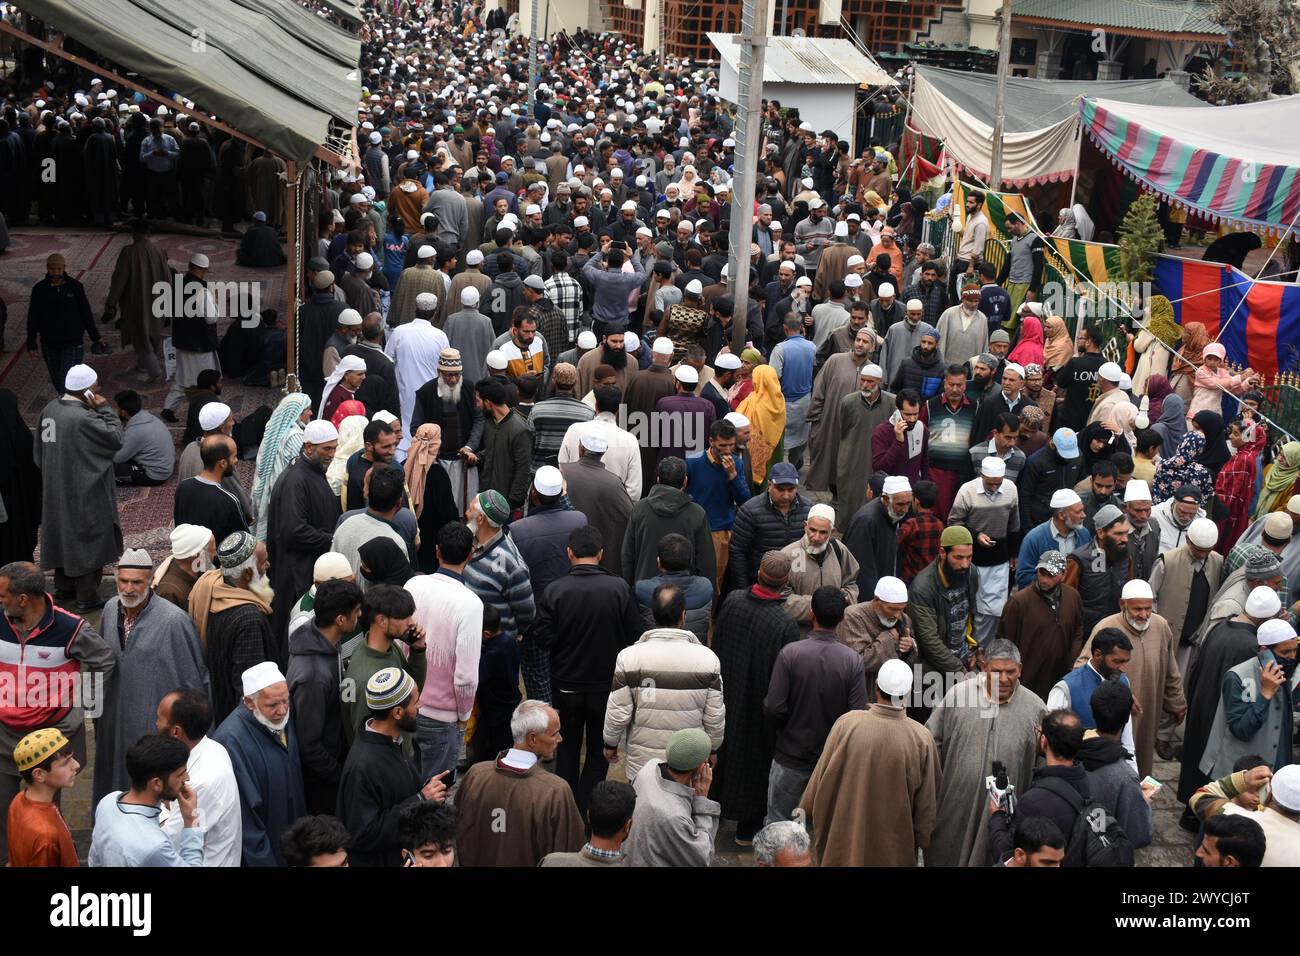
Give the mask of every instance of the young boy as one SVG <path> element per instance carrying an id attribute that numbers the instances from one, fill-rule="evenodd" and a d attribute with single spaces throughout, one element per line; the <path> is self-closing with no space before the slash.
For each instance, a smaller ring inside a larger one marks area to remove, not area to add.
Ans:
<path id="1" fill-rule="evenodd" d="M 899 530 L 898 545 L 901 558 L 902 580 L 909 585 L 916 576 L 937 558 L 940 538 L 944 529 L 943 523 L 934 512 L 938 502 L 938 486 L 932 482 L 923 480 L 915 483 L 913 504 L 915 515 L 903 522 Z"/>
<path id="2" fill-rule="evenodd" d="M 69 829 L 54 802 L 59 791 L 73 786 L 80 766 L 66 737 L 57 729 L 47 728 L 29 734 L 21 739 L 14 750 L 14 762 L 27 787 L 14 798 L 8 809 L 7 825 L 10 867 L 77 867 L 79 863 Z"/>
<path id="3" fill-rule="evenodd" d="M 455 810 L 445 802 L 422 801 L 402 809 L 398 821 L 398 832 L 402 847 L 403 866 L 408 867 L 450 867 L 454 866 L 457 826 Z"/>
<path id="4" fill-rule="evenodd" d="M 522 699 L 519 689 L 520 659 L 521 654 L 518 642 L 501 636 L 500 613 L 493 607 L 485 603 L 483 609 L 483 643 L 479 665 L 479 679 L 474 731 L 468 747 L 470 764 L 492 759 L 513 745 L 509 718 Z"/>

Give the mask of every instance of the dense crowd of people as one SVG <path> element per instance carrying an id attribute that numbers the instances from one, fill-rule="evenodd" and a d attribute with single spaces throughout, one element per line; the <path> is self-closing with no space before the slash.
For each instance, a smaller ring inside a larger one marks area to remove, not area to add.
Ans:
<path id="1" fill-rule="evenodd" d="M 6 105 L 0 162 L 37 164 L 45 152 L 82 157 L 86 203 L 23 186 L 25 165 L 0 166 L 0 208 L 11 222 L 135 219 L 103 309 L 135 351 L 142 383 L 162 382 L 164 334 L 176 350 L 172 387 L 155 415 L 130 388 L 108 398 L 83 348 L 106 349 L 86 292 L 57 254 L 30 294 L 28 348 L 41 351 L 56 393 L 31 429 L 0 392 L 0 674 L 42 685 L 41 700 L 0 703 L 0 857 L 17 867 L 78 864 L 58 795 L 74 785 L 94 791 L 90 866 L 706 866 L 715 858 L 723 818 L 759 865 L 1126 866 L 1154 837 L 1155 760 L 1181 761 L 1177 797 L 1205 866 L 1300 863 L 1300 771 L 1292 759 L 1300 575 L 1300 441 L 1277 442 L 1250 370 L 1236 375 L 1202 327 L 1140 328 L 1117 362 L 1097 325 L 1069 326 L 1042 307 L 1042 237 L 1018 221 L 1002 266 L 983 261 L 989 222 L 974 191 L 950 263 L 921 239 L 927 202 L 896 181 L 898 156 L 872 142 L 864 154 L 767 101 L 754 210 L 733 204 L 734 141 L 710 71 L 644 55 L 613 35 L 561 34 L 544 48 L 535 106 L 527 108 L 526 44 L 505 34 L 501 10 L 407 3 L 367 15 L 357 167 L 309 180 L 307 298 L 298 308 L 296 390 L 238 420 L 221 395 L 223 377 L 282 383 L 285 331 L 227 319 L 210 295 L 209 259 L 194 254 L 179 284 L 198 304 L 160 325 L 147 291 L 172 272 L 145 219 L 254 221 L 241 242 L 241 265 L 281 265 L 276 159 L 213 143 L 184 117 L 23 60 L 33 84 Z M 115 488 L 175 479 L 174 525 L 164 560 L 124 545 Z M 753 218 L 744 317 L 728 292 L 731 218 Z M 94 781 L 77 782 L 87 756 L 87 718 L 94 720 Z"/>

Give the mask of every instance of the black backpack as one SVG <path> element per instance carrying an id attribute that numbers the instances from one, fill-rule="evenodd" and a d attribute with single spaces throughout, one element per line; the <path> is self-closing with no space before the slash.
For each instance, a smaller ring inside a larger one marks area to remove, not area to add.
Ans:
<path id="1" fill-rule="evenodd" d="M 1094 802 L 1085 803 L 1078 791 L 1066 782 L 1053 777 L 1045 777 L 1037 782 L 1037 786 L 1045 788 L 1067 802 L 1076 814 L 1074 825 L 1068 836 L 1063 866 L 1070 867 L 1134 867 L 1134 848 L 1116 817 L 1101 804 Z"/>

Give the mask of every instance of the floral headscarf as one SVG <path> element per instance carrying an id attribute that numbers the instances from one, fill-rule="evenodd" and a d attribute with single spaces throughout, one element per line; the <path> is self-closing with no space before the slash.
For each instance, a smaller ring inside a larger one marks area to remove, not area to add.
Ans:
<path id="1" fill-rule="evenodd" d="M 1153 503 L 1157 504 L 1172 497 L 1177 489 L 1185 484 L 1198 487 L 1207 499 L 1214 491 L 1214 483 L 1205 467 L 1197 461 L 1205 446 L 1205 436 L 1194 430 L 1189 430 L 1182 438 L 1174 455 L 1168 459 L 1162 460 L 1157 468 L 1153 486 Z"/>

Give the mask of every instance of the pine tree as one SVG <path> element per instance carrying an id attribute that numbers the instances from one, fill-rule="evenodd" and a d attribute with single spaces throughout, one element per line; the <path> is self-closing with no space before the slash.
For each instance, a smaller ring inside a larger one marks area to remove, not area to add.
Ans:
<path id="1" fill-rule="evenodd" d="M 1156 196 L 1148 192 L 1139 196 L 1130 206 L 1118 229 L 1121 280 L 1131 288 L 1133 284 L 1151 282 L 1155 257 L 1159 250 L 1163 232 L 1156 215 Z"/>

